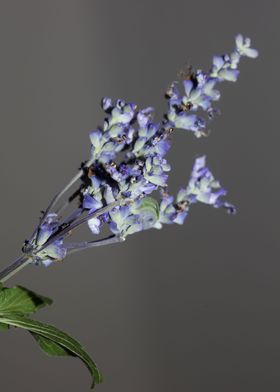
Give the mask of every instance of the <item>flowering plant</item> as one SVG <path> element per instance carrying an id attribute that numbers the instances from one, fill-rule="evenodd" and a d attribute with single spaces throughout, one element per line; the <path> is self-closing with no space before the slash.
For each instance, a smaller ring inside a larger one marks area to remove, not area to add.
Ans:
<path id="1" fill-rule="evenodd" d="M 102 107 L 107 116 L 103 125 L 90 133 L 91 149 L 90 159 L 82 164 L 79 171 L 74 177 L 52 200 L 47 209 L 43 212 L 38 226 L 22 248 L 22 256 L 6 268 L 0 274 L 0 329 L 6 330 L 11 326 L 22 328 L 30 332 L 46 354 L 64 356 L 69 355 L 79 357 L 88 368 L 92 376 L 92 386 L 101 382 L 102 377 L 96 365 L 78 342 L 63 332 L 54 327 L 31 319 L 29 315 L 44 306 L 51 304 L 51 300 L 20 286 L 5 288 L 2 284 L 24 267 L 31 264 L 46 266 L 65 259 L 67 255 L 80 250 L 124 241 L 129 235 L 152 228 L 161 229 L 164 224 L 183 224 L 187 217 L 192 204 L 199 202 L 218 208 L 223 207 L 229 213 L 235 213 L 235 207 L 223 199 L 226 193 L 207 166 L 205 156 L 196 158 L 193 166 L 188 184 L 182 187 L 175 197 L 170 195 L 167 188 L 168 174 L 171 168 L 166 158 L 170 145 L 171 136 L 177 128 L 189 131 L 199 138 L 207 135 L 207 122 L 212 119 L 217 111 L 212 104 L 220 99 L 220 93 L 217 88 L 220 82 L 227 81 L 236 82 L 239 73 L 238 66 L 242 56 L 254 58 L 259 54 L 250 47 L 250 39 L 239 34 L 236 38 L 236 47 L 230 55 L 213 56 L 213 63 L 209 72 L 194 70 L 190 67 L 182 75 L 182 83 L 173 82 L 166 91 L 167 111 L 160 123 L 154 122 L 154 109 L 150 107 L 140 109 L 133 103 L 128 103 L 119 99 L 115 101 L 109 98 L 103 98 Z M 106 226 L 111 234 L 92 241 L 69 242 L 76 228 L 87 222 L 89 228 L 94 235 L 100 235 Z M 69 189 L 73 189 L 73 193 L 67 196 Z"/>

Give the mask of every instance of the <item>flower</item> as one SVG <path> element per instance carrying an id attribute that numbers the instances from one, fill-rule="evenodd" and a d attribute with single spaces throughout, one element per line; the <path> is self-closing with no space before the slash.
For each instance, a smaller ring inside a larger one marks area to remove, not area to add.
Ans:
<path id="1" fill-rule="evenodd" d="M 236 208 L 232 205 L 219 199 L 227 194 L 226 189 L 221 188 L 220 184 L 214 177 L 210 170 L 206 166 L 206 156 L 202 156 L 196 159 L 193 167 L 190 180 L 186 189 L 181 189 L 177 196 L 177 202 L 181 203 L 185 201 L 191 204 L 198 202 L 200 202 L 211 205 L 216 208 L 222 207 L 226 208 L 229 213 L 234 213 Z"/>
<path id="2" fill-rule="evenodd" d="M 29 252 L 34 264 L 41 264 L 47 266 L 56 261 L 61 261 L 66 257 L 67 251 L 64 246 L 64 242 L 63 238 L 59 238 L 46 247 L 46 245 L 51 236 L 55 234 L 59 229 L 60 225 L 59 222 L 58 215 L 54 213 L 48 213 L 42 223 L 40 224 L 38 232 L 32 240 L 30 244 Z M 44 248 L 41 250 L 39 249 Z"/>
<path id="3" fill-rule="evenodd" d="M 167 103 L 167 110 L 161 122 L 154 121 L 154 109 L 150 106 L 140 109 L 133 103 L 119 99 L 115 100 L 107 97 L 102 99 L 101 105 L 106 114 L 103 125 L 90 133 L 91 153 L 89 161 L 83 165 L 78 178 L 82 178 L 82 183 L 76 192 L 68 200 L 68 204 L 78 196 L 78 208 L 64 220 L 55 213 L 48 213 L 41 223 L 35 236 L 26 248 L 26 253 L 31 254 L 34 263 L 48 265 L 55 261 L 64 259 L 68 249 L 74 249 L 63 243 L 67 234 L 78 225 L 86 221 L 92 233 L 97 235 L 106 224 L 114 238 L 124 238 L 131 234 L 152 228 L 160 228 L 165 224 L 183 224 L 188 216 L 191 205 L 200 202 L 217 208 L 224 207 L 230 214 L 235 212 L 234 206 L 225 200 L 226 191 L 215 178 L 206 165 L 206 156 L 200 156 L 195 160 L 188 185 L 180 189 L 176 196 L 170 195 L 167 190 L 169 174 L 171 167 L 166 158 L 170 145 L 170 136 L 177 129 L 189 130 L 197 137 L 206 136 L 207 119 L 212 119 L 217 110 L 213 105 L 222 96 L 216 86 L 221 82 L 226 81 L 236 82 L 239 74 L 238 66 L 242 56 L 255 58 L 259 53 L 251 47 L 250 39 L 238 34 L 235 41 L 236 46 L 232 53 L 214 56 L 212 64 L 208 72 L 199 69 L 195 72 L 191 69 L 185 75 L 181 85 L 176 81 L 172 82 L 166 93 Z M 83 242 L 79 249 L 92 246 L 87 242 Z M 151 195 L 157 191 L 160 197 Z"/>
<path id="4" fill-rule="evenodd" d="M 101 194 L 100 189 L 97 194 L 96 192 L 95 197 L 94 197 L 89 194 L 89 190 L 86 190 L 83 196 L 83 208 L 90 211 L 87 212 L 90 214 L 101 208 L 102 208 L 103 204 L 101 200 Z M 93 234 L 99 234 L 100 230 L 101 222 L 100 218 L 96 217 L 98 218 L 93 217 L 92 219 L 88 220 L 88 225 Z"/>
<path id="5" fill-rule="evenodd" d="M 252 58 L 256 58 L 258 56 L 258 52 L 257 50 L 250 47 L 251 46 L 251 42 L 250 38 L 245 38 L 240 34 L 239 33 L 236 37 L 236 47 L 239 54 L 245 56 Z"/>
<path id="6" fill-rule="evenodd" d="M 258 57 L 258 52 L 250 47 L 251 42 L 249 38 L 244 38 L 240 33 L 236 38 L 236 47 L 231 54 L 219 55 L 214 56 L 212 66 L 208 73 L 201 70 L 194 72 L 190 72 L 183 81 L 184 94 L 180 93 L 178 82 L 173 82 L 167 91 L 166 96 L 168 100 L 168 107 L 167 118 L 169 126 L 186 130 L 193 132 L 196 137 L 200 137 L 206 135 L 206 120 L 200 116 L 194 114 L 199 108 L 206 112 L 211 120 L 216 110 L 212 108 L 212 103 L 220 99 L 220 92 L 214 88 L 218 82 L 229 81 L 234 82 L 238 79 L 239 71 L 237 68 L 240 61 L 241 56 L 245 56 L 253 58 Z"/>

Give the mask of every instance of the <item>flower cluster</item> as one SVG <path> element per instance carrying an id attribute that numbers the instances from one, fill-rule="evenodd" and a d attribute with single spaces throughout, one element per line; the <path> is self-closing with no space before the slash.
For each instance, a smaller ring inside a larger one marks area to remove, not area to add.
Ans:
<path id="1" fill-rule="evenodd" d="M 215 88 L 217 83 L 225 81 L 235 82 L 239 74 L 238 66 L 241 56 L 245 56 L 255 58 L 258 54 L 257 50 L 250 47 L 251 42 L 249 38 L 244 38 L 240 33 L 236 38 L 236 48 L 232 53 L 221 56 L 214 56 L 212 67 L 208 73 L 199 70 L 194 73 L 190 70 L 183 81 L 184 95 L 181 94 L 178 88 L 178 82 L 173 82 L 167 92 L 169 99 L 169 108 L 167 116 L 170 126 L 187 130 L 194 132 L 195 136 L 200 137 L 205 134 L 206 122 L 204 118 L 194 114 L 199 109 L 205 111 L 211 120 L 215 112 L 212 103 L 220 99 L 220 92 Z"/>
<path id="2" fill-rule="evenodd" d="M 122 239 L 131 234 L 151 228 L 161 228 L 163 224 L 177 223 L 181 224 L 185 221 L 191 204 L 198 202 L 206 203 L 215 207 L 224 207 L 230 214 L 235 211 L 232 205 L 221 199 L 227 193 L 214 178 L 211 172 L 206 166 L 206 160 L 204 156 L 196 159 L 188 186 L 180 190 L 175 198 L 167 193 L 168 172 L 172 169 L 166 159 L 166 154 L 170 147 L 170 137 L 176 128 L 193 132 L 196 137 L 206 135 L 207 118 L 212 119 L 215 112 L 213 105 L 221 96 L 216 86 L 223 81 L 236 81 L 239 73 L 237 67 L 242 56 L 257 57 L 258 52 L 250 47 L 250 40 L 238 34 L 234 51 L 230 55 L 215 56 L 209 72 L 189 70 L 184 76 L 182 83 L 182 93 L 178 82 L 173 82 L 166 92 L 168 108 L 163 120 L 158 123 L 154 121 L 154 108 L 139 109 L 134 103 L 128 103 L 119 99 L 115 101 L 109 98 L 102 99 L 102 107 L 107 116 L 102 127 L 90 132 L 91 150 L 91 157 L 81 170 L 82 185 L 78 188 L 79 202 L 78 209 L 66 219 L 62 220 L 58 215 L 50 212 L 44 217 L 36 234 L 30 242 L 34 256 L 34 261 L 48 265 L 51 261 L 63 259 L 67 252 L 67 246 L 63 245 L 65 237 L 76 226 L 78 217 L 83 222 L 87 221 L 92 234 L 100 234 L 103 225 L 108 226 L 113 236 Z M 158 190 L 160 202 L 149 195 Z M 204 118 L 198 111 L 206 113 Z"/>

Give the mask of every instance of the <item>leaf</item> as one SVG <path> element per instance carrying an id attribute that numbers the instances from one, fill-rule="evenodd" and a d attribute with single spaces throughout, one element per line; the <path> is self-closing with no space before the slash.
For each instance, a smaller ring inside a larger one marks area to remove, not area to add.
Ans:
<path id="1" fill-rule="evenodd" d="M 3 288 L 0 292 L 0 312 L 15 313 L 26 315 L 30 314 L 35 312 L 41 308 L 52 303 L 52 300 L 46 297 L 41 296 L 21 286 L 17 286 L 12 288 Z"/>
<path id="2" fill-rule="evenodd" d="M 0 312 L 0 323 L 24 329 L 30 332 L 37 341 L 42 349 L 49 355 L 69 355 L 77 357 L 86 365 L 92 377 L 92 383 L 91 387 L 93 388 L 95 384 L 102 382 L 102 377 L 96 365 L 88 354 L 83 349 L 80 343 L 65 333 L 55 327 L 30 319 L 24 316 Z"/>
<path id="3" fill-rule="evenodd" d="M 146 197 L 141 200 L 141 201 L 140 205 L 139 205 L 133 209 L 133 213 L 141 215 L 140 216 L 141 221 L 144 230 L 153 227 L 154 225 L 157 221 L 159 217 L 159 205 L 156 199 L 155 199 L 151 197 Z"/>
<path id="4" fill-rule="evenodd" d="M 68 350 L 63 347 L 52 340 L 44 337 L 43 336 L 33 332 L 30 332 L 31 334 L 37 342 L 42 350 L 48 355 L 51 356 L 70 356 L 72 355 L 71 351 Z"/>
<path id="5" fill-rule="evenodd" d="M 1 323 L 0 324 L 0 331 L 3 330 L 8 330 L 9 329 L 9 325 Z"/>

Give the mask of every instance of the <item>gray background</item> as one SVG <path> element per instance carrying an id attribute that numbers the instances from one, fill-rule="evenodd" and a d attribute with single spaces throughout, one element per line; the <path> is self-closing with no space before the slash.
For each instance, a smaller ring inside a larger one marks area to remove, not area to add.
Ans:
<path id="1" fill-rule="evenodd" d="M 159 118 L 165 109 L 164 91 L 184 62 L 208 69 L 213 54 L 225 53 L 233 48 L 235 34 L 240 32 L 251 37 L 260 54 L 259 60 L 242 60 L 240 78 L 236 84 L 227 83 L 221 86 L 223 96 L 218 106 L 223 113 L 211 125 L 212 135 L 201 141 L 182 131 L 174 135 L 173 147 L 169 156 L 172 164 L 171 190 L 186 183 L 195 155 L 207 153 L 209 166 L 229 191 L 228 199 L 238 206 L 238 215 L 231 217 L 219 210 L 202 205 L 193 208 L 186 224 L 138 234 L 125 243 L 74 255 L 61 264 L 46 269 L 30 267 L 18 274 L 9 284 L 22 284 L 54 299 L 54 305 L 39 314 L 40 319 L 51 322 L 78 338 L 98 362 L 105 379 L 98 391 L 225 392 L 280 391 L 280 346 L 279 180 L 279 130 L 276 106 L 279 94 L 279 11 L 276 1 L 201 1 L 175 0 L 171 2 L 123 0 L 114 1 L 72 0 L 0 0 L 0 87 L 1 268 L 18 255 L 23 241 L 30 233 L 50 198 L 75 172 L 81 161 L 87 159 L 89 151 L 88 131 L 102 122 L 103 114 L 99 106 L 100 98 L 105 95 L 156 107 Z M 1 351 L 0 384 L 3 391 L 87 391 L 89 386 L 88 372 L 78 360 L 45 357 L 27 334 L 17 329 L 0 336 Z"/>

